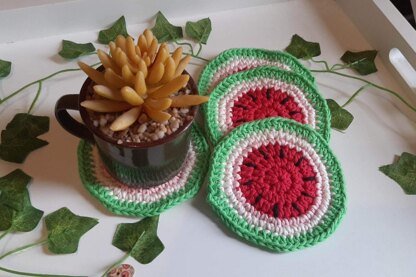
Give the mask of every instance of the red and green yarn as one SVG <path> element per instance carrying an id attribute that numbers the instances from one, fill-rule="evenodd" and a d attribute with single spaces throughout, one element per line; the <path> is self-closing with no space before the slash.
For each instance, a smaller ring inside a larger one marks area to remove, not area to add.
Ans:
<path id="1" fill-rule="evenodd" d="M 209 148 L 200 128 L 194 123 L 191 133 L 191 147 L 184 165 L 181 171 L 173 178 L 165 183 L 155 187 L 149 188 L 143 188 L 125 185 L 114 179 L 105 169 L 99 157 L 95 146 L 83 140 L 80 141 L 78 148 L 78 162 L 80 178 L 86 189 L 106 207 L 110 211 L 116 214 L 123 215 L 144 217 L 157 215 L 174 206 L 194 197 L 198 192 L 202 185 L 207 169 L 209 153 Z"/>
<path id="2" fill-rule="evenodd" d="M 346 198 L 343 175 L 340 165 L 324 139 L 310 127 L 285 118 L 268 118 L 244 124 L 235 129 L 216 146 L 212 156 L 209 174 L 209 188 L 208 201 L 219 216 L 228 227 L 240 236 L 254 244 L 279 252 L 292 251 L 314 245 L 325 239 L 335 231 L 346 211 Z"/>
<path id="3" fill-rule="evenodd" d="M 270 50 L 255 48 L 232 48 L 224 51 L 209 63 L 205 67 L 199 79 L 198 86 L 199 95 L 208 95 L 215 87 L 219 83 L 225 78 L 235 73 L 263 66 L 270 66 L 297 73 L 309 81 L 313 83 L 316 81 L 310 71 L 305 67 L 293 56 L 285 52 Z"/>
<path id="4" fill-rule="evenodd" d="M 215 144 L 224 136 L 236 127 L 244 123 L 271 117 L 281 117 L 289 119 L 312 126 L 316 131 L 322 135 L 325 140 L 329 141 L 331 131 L 330 126 L 331 115 L 325 99 L 320 95 L 315 85 L 311 83 L 299 74 L 268 66 L 266 67 L 260 67 L 246 71 L 233 74 L 222 81 L 211 92 L 209 102 L 205 104 L 203 109 L 206 120 L 206 124 L 207 132 L 211 141 Z"/>
<path id="5" fill-rule="evenodd" d="M 316 184 L 316 174 L 313 170 L 313 168 L 304 157 L 301 152 L 291 148 L 277 144 L 267 144 L 255 149 L 247 155 L 240 167 L 240 173 L 239 188 L 247 202 L 253 206 L 260 212 L 276 218 L 282 219 L 296 217 L 305 214 L 313 203 L 317 193 Z"/>

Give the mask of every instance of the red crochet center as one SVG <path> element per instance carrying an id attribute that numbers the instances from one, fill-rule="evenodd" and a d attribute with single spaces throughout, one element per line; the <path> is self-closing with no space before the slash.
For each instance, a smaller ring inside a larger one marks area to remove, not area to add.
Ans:
<path id="1" fill-rule="evenodd" d="M 272 117 L 282 117 L 294 120 L 301 123 L 306 123 L 304 114 L 299 106 L 295 101 L 294 98 L 281 90 L 277 90 L 274 88 L 255 88 L 257 89 L 252 89 L 241 95 L 234 103 L 231 114 L 234 128 L 246 122 Z"/>
<path id="2" fill-rule="evenodd" d="M 268 144 L 252 150 L 244 160 L 240 168 L 240 173 L 239 188 L 248 203 L 249 203 L 258 211 L 269 216 L 281 219 L 287 219 L 300 216 L 308 212 L 312 205 L 317 194 L 317 183 L 315 171 L 307 158 L 303 156 L 303 153 L 287 146 L 282 146 L 277 143 L 275 144 Z"/>

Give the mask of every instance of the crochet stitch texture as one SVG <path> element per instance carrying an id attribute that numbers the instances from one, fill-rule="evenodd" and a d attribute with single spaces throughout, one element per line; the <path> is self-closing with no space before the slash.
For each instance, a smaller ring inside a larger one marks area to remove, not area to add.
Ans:
<path id="1" fill-rule="evenodd" d="M 235 73 L 262 66 L 271 66 L 297 73 L 305 77 L 310 82 L 314 83 L 315 79 L 308 69 L 303 66 L 295 57 L 285 52 L 254 48 L 235 48 L 226 50 L 221 53 L 214 59 L 210 63 L 206 65 L 199 79 L 198 90 L 200 95 L 207 95 L 226 77 Z"/>
<path id="2" fill-rule="evenodd" d="M 340 165 L 324 139 L 310 127 L 291 120 L 280 118 L 268 118 L 243 124 L 235 129 L 216 146 L 212 158 L 209 174 L 209 190 L 208 201 L 225 224 L 238 235 L 255 244 L 279 252 L 292 251 L 314 245 L 328 237 L 337 227 L 346 211 L 346 198 L 343 175 Z"/>
<path id="3" fill-rule="evenodd" d="M 129 186 L 121 183 L 113 178 L 105 169 L 98 155 L 96 148 L 91 144 L 82 140 L 78 147 L 78 160 L 80 177 L 82 182 L 89 192 L 101 202 L 107 209 L 116 214 L 132 216 L 152 216 L 157 215 L 174 206 L 195 196 L 198 192 L 203 182 L 207 168 L 208 150 L 208 146 L 198 126 L 193 124 L 191 134 L 191 146 L 184 165 L 178 175 L 165 183 L 155 187 L 149 188 L 144 188 Z"/>
<path id="4" fill-rule="evenodd" d="M 246 122 L 271 117 L 282 117 L 291 119 L 311 126 L 319 133 L 323 136 L 325 140 L 329 141 L 331 131 L 330 126 L 331 115 L 325 99 L 320 95 L 315 85 L 300 75 L 296 73 L 279 69 L 274 67 L 265 66 L 234 74 L 226 78 L 217 85 L 210 94 L 210 99 L 208 103 L 204 105 L 204 113 L 206 120 L 206 126 L 210 140 L 215 144 L 225 135 L 238 126 Z"/>

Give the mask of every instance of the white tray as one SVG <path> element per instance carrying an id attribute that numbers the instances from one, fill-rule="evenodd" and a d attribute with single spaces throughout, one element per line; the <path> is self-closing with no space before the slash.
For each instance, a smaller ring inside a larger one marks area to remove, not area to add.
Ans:
<path id="1" fill-rule="evenodd" d="M 202 189 L 197 198 L 167 211 L 160 216 L 159 235 L 166 247 L 165 251 L 150 265 L 141 265 L 131 259 L 126 261 L 135 267 L 138 276 L 402 276 L 416 276 L 415 258 L 416 254 L 416 197 L 406 196 L 398 185 L 378 171 L 379 166 L 391 163 L 395 155 L 404 151 L 416 153 L 416 115 L 410 112 L 394 99 L 374 89 L 369 89 L 347 108 L 356 116 L 354 122 L 345 134 L 334 131 L 330 142 L 343 167 L 347 181 L 348 211 L 337 231 L 325 241 L 311 248 L 287 254 L 276 254 L 261 250 L 241 241 L 219 221 L 206 202 L 206 188 Z M 56 55 L 62 39 L 83 42 L 96 41 L 97 32 L 123 14 L 127 16 L 130 34 L 136 34 L 154 23 L 147 20 L 160 8 L 175 25 L 184 25 L 185 21 L 210 16 L 214 28 L 202 56 L 210 59 L 223 50 L 233 47 L 257 47 L 281 50 L 287 46 L 292 35 L 296 33 L 308 40 L 321 42 L 322 58 L 332 63 L 339 63 L 339 57 L 347 50 L 357 51 L 376 48 L 381 53 L 376 62 L 379 72 L 366 78 L 399 92 L 416 104 L 411 67 L 405 69 L 409 86 L 398 76 L 389 61 L 390 48 L 399 48 L 411 65 L 416 66 L 416 34 L 388 1 L 330 0 L 258 1 L 185 1 L 117 1 L 117 9 L 113 1 L 83 0 L 53 4 L 45 0 L 43 5 L 15 9 L 5 8 L 0 11 L 1 34 L 7 36 L 0 45 L 0 58 L 14 62 L 12 75 L 0 81 L 0 95 L 4 96 L 27 83 L 61 69 L 76 67 L 76 62 L 65 62 Z M 85 76 L 78 72 L 62 75 L 46 82 L 35 114 L 51 116 L 51 130 L 43 137 L 51 144 L 31 154 L 22 166 L 0 161 L 0 177 L 17 168 L 21 168 L 35 179 L 30 187 L 33 205 L 49 213 L 64 206 L 79 214 L 99 218 L 100 223 L 83 237 L 77 254 L 56 256 L 48 254 L 40 248 L 5 258 L 0 265 L 18 270 L 48 273 L 97 276 L 124 254 L 110 244 L 117 224 L 137 220 L 110 214 L 83 188 L 77 173 L 76 150 L 79 140 L 65 132 L 57 123 L 53 115 L 54 104 L 61 95 L 78 92 Z M 328 75 L 316 75 L 323 96 L 344 102 L 361 84 L 357 82 Z M 36 91 L 35 86 L 0 108 L 0 129 L 4 129 L 15 113 L 26 111 Z M 46 234 L 41 223 L 32 233 L 11 235 L 0 241 L 0 253 L 39 239 Z M 198 76 L 203 64 L 190 67 L 193 76 Z M 85 11 L 99 2 L 103 2 L 101 10 Z M 97 57 L 81 58 L 88 63 L 96 62 Z M 21 25 L 25 16 L 32 24 Z M 57 27 L 53 23 L 59 19 L 63 23 Z"/>

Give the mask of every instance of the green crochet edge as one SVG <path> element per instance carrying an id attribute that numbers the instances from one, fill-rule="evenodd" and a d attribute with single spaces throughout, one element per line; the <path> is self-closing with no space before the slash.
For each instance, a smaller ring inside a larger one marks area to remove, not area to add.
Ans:
<path id="1" fill-rule="evenodd" d="M 226 225 L 237 234 L 243 238 L 256 245 L 278 252 L 285 252 L 297 250 L 314 245 L 324 240 L 335 231 L 346 211 L 346 196 L 343 173 L 338 161 L 323 138 L 309 127 L 290 120 L 279 118 L 269 118 L 262 120 L 256 121 L 244 124 L 235 129 L 223 140 L 215 147 L 209 172 L 208 201 L 216 213 Z M 224 179 L 224 166 L 227 159 L 232 152 L 237 142 L 245 139 L 256 133 L 271 129 L 283 130 L 291 133 L 308 141 L 314 148 L 325 164 L 330 179 L 331 203 L 326 213 L 319 224 L 307 233 L 285 238 L 257 228 L 251 225 L 243 218 L 238 214 L 236 210 L 229 206 L 227 198 L 220 184 L 220 180 Z"/>
<path id="2" fill-rule="evenodd" d="M 194 197 L 198 192 L 202 185 L 207 169 L 207 160 L 209 156 L 209 150 L 208 145 L 201 131 L 200 127 L 194 124 L 191 131 L 191 138 L 196 151 L 197 159 L 196 163 L 184 187 L 178 191 L 156 202 L 148 203 L 136 203 L 124 201 L 111 196 L 108 189 L 101 185 L 94 175 L 94 162 L 91 156 L 93 145 L 87 141 L 81 140 L 78 147 L 78 161 L 80 178 L 87 190 L 95 197 L 110 211 L 116 214 L 123 215 L 144 217 L 157 215 L 176 205 Z"/>
<path id="3" fill-rule="evenodd" d="M 331 114 L 326 101 L 320 94 L 316 86 L 305 79 L 302 76 L 295 73 L 279 69 L 275 67 L 267 66 L 263 67 L 260 67 L 231 75 L 219 83 L 211 93 L 209 99 L 208 103 L 204 104 L 203 112 L 206 120 L 206 128 L 210 141 L 215 145 L 224 135 L 220 130 L 217 118 L 218 118 L 218 103 L 222 97 L 226 95 L 232 88 L 241 83 L 250 81 L 259 77 L 280 80 L 294 85 L 301 89 L 314 108 L 316 113 L 316 130 L 326 141 L 330 141 L 331 127 Z"/>
<path id="4" fill-rule="evenodd" d="M 250 58 L 263 59 L 272 61 L 279 62 L 288 66 L 295 72 L 301 75 L 306 79 L 315 84 L 315 79 L 309 70 L 305 67 L 293 56 L 285 52 L 277 51 L 255 48 L 233 48 L 224 51 L 218 55 L 218 56 L 205 66 L 203 71 L 200 76 L 198 84 L 198 90 L 200 95 L 207 95 L 214 75 L 220 68 L 230 61 L 234 59 L 240 58 Z"/>

